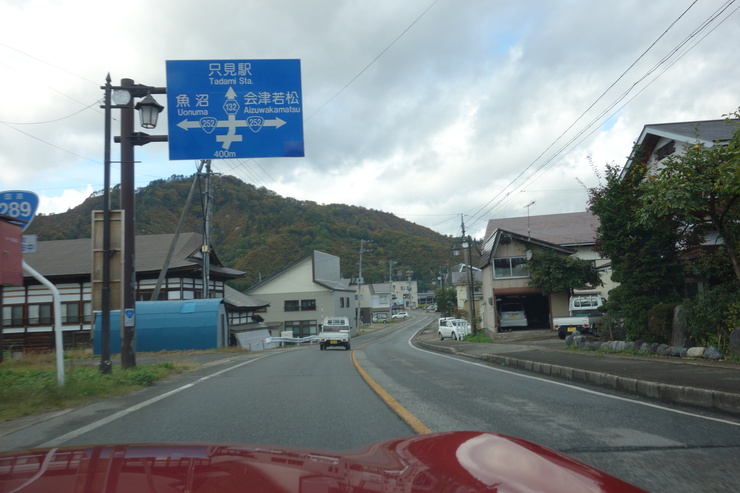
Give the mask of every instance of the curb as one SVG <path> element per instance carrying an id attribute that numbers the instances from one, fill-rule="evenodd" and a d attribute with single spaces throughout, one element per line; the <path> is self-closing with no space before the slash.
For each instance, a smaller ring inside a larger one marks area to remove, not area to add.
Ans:
<path id="1" fill-rule="evenodd" d="M 586 383 L 663 401 L 669 403 L 686 405 L 710 409 L 740 415 L 740 394 L 683 386 L 671 385 L 657 382 L 641 380 L 611 374 L 580 369 L 506 356 L 491 354 L 474 355 L 460 351 L 452 347 L 446 347 L 427 343 L 420 338 L 415 341 L 426 348 L 439 352 L 455 354 L 475 359 L 479 359 L 490 363 L 537 373 L 556 378 Z"/>

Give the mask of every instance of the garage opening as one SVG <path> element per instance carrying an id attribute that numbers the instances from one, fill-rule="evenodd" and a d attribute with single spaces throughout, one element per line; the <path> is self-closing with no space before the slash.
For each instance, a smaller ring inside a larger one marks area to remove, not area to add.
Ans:
<path id="1" fill-rule="evenodd" d="M 548 298 L 540 293 L 535 294 L 501 296 L 496 298 L 496 305 L 500 322 L 499 327 L 509 330 L 545 329 L 550 328 L 550 316 Z M 523 307 L 524 312 L 526 316 L 526 326 L 522 326 L 515 320 L 516 316 L 507 312 L 503 313 L 507 317 L 511 317 L 511 321 L 507 323 L 507 321 L 501 319 L 502 309 L 514 309 L 517 304 Z"/>

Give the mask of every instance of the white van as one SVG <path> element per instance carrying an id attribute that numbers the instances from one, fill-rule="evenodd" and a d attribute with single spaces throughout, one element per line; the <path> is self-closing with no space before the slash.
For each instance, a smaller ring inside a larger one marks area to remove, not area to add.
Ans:
<path id="1" fill-rule="evenodd" d="M 446 337 L 455 340 L 462 340 L 466 335 L 470 333 L 470 325 L 466 320 L 453 318 L 454 317 L 447 317 L 445 318 L 440 318 L 438 322 L 438 336 L 440 340 L 444 340 Z"/>

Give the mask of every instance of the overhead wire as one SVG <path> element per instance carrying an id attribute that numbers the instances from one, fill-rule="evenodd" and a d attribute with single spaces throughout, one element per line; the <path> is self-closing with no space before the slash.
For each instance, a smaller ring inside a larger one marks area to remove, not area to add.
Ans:
<path id="1" fill-rule="evenodd" d="M 474 217 L 481 213 L 482 210 L 497 198 L 518 180 L 561 139 L 613 88 L 656 44 L 659 40 L 663 38 L 670 29 L 699 1 L 695 0 L 681 13 L 677 19 L 673 21 L 643 53 L 633 62 L 629 66 L 613 83 L 609 85 L 605 91 L 587 108 L 550 144 L 526 167 L 513 179 L 511 183 L 504 188 L 501 192 L 471 216 Z M 508 197 L 513 190 L 505 194 L 504 198 Z M 593 120 L 588 124 L 593 125 Z"/>
<path id="2" fill-rule="evenodd" d="M 432 9 L 439 0 L 433 0 L 407 27 L 382 50 L 341 88 L 318 108 L 304 119 L 304 124 L 307 124 L 314 116 L 320 112 L 332 102 L 357 80 L 373 65 L 394 45 L 430 10 Z M 248 169 L 244 160 L 236 160 L 238 164 L 223 173 L 230 173 L 240 167 L 246 170 Z M 252 158 L 251 161 L 255 163 L 265 175 L 269 177 L 273 183 L 277 184 L 276 180 L 266 172 L 256 159 Z"/>
<path id="3" fill-rule="evenodd" d="M 596 131 L 595 124 L 620 102 L 624 100 L 635 87 L 676 55 L 691 40 L 703 31 L 730 7 L 736 0 L 728 0 L 723 6 L 718 9 L 698 27 L 625 91 L 603 111 L 586 125 L 572 138 L 555 153 L 537 168 L 534 173 L 527 178 L 518 186 L 523 186 L 532 181 L 573 143 L 590 129 L 592 130 L 580 142 Z M 592 104 L 534 160 L 521 172 L 500 192 L 488 202 L 476 210 L 474 214 L 470 215 L 474 220 L 472 227 L 484 220 L 496 209 L 504 204 L 514 191 L 514 185 L 530 169 L 579 121 L 583 118 L 588 111 L 621 79 L 634 67 L 635 63 L 645 55 L 697 2 L 695 0 L 650 46 L 646 51 L 642 53 L 618 79 Z M 738 10 L 739 6 L 707 32 L 690 47 L 677 57 L 636 94 L 628 101 L 631 101 L 697 45 Z M 502 195 L 504 196 L 494 206 L 486 208 Z"/>
<path id="4" fill-rule="evenodd" d="M 474 219 L 469 229 L 485 219 L 484 214 L 487 216 L 510 199 L 514 187 L 519 180 L 589 112 L 656 44 L 699 0 L 694 0 L 668 27 L 600 96 L 535 159 L 526 167 L 500 192 L 484 205 L 466 212 L 476 211 L 466 216 Z M 547 167 L 571 144 L 581 137 L 622 100 L 640 83 L 674 56 L 683 44 L 706 28 L 736 0 L 730 0 L 708 19 L 674 50 L 638 80 L 614 102 L 590 122 L 548 159 L 535 169 L 534 173 L 525 179 L 521 186 L 531 181 Z M 435 0 L 420 14 L 388 45 L 338 91 L 315 111 L 306 118 L 306 123 L 339 96 L 376 62 L 414 26 L 439 0 Z M 265 183 L 254 170 L 249 168 L 246 160 L 236 160 L 235 165 L 221 173 L 231 173 L 237 170 L 256 184 Z M 11 125 L 22 123 L 0 122 L 17 131 L 59 150 L 92 162 L 99 163 L 99 161 L 82 156 L 15 128 Z M 99 84 L 6 44 L 0 43 L 3 46 L 93 84 Z M 273 177 L 255 159 L 251 159 L 261 172 L 277 184 Z M 64 119 L 91 108 L 95 103 L 71 115 L 52 121 L 34 123 L 50 123 Z M 681 58 L 679 57 L 666 67 L 650 83 L 654 81 Z M 441 225 L 451 220 L 453 215 L 451 216 L 434 227 Z M 709 34 L 707 33 L 691 47 L 695 46 Z M 501 200 L 491 207 L 487 207 L 502 196 Z M 728 17 L 735 13 L 736 8 Z M 586 135 L 592 135 L 595 130 Z M 685 55 L 691 48 L 680 56 Z M 719 26 L 715 26 L 711 32 Z"/>
<path id="5" fill-rule="evenodd" d="M 15 122 L 0 120 L 0 123 L 4 124 L 8 126 L 19 125 L 34 125 L 54 123 L 70 118 L 91 108 L 100 105 L 102 102 L 102 100 L 98 100 L 93 103 L 79 110 L 65 116 L 61 117 L 51 120 L 42 121 L 26 122 Z"/>
<path id="6" fill-rule="evenodd" d="M 439 0 L 433 0 L 433 2 L 418 16 L 389 44 L 372 60 L 337 92 L 315 111 L 307 117 L 305 121 L 308 121 L 336 98 L 353 83 L 374 64 L 399 40 L 430 10 L 432 9 Z"/>

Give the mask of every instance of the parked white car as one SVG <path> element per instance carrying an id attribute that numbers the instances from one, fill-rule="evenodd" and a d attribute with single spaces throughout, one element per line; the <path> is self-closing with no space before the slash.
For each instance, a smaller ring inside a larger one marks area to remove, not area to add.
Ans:
<path id="1" fill-rule="evenodd" d="M 470 333 L 470 324 L 465 320 L 449 317 L 445 318 L 440 318 L 438 322 L 438 336 L 440 340 L 444 340 L 446 338 L 450 338 L 454 340 L 462 340 L 466 335 Z"/>

